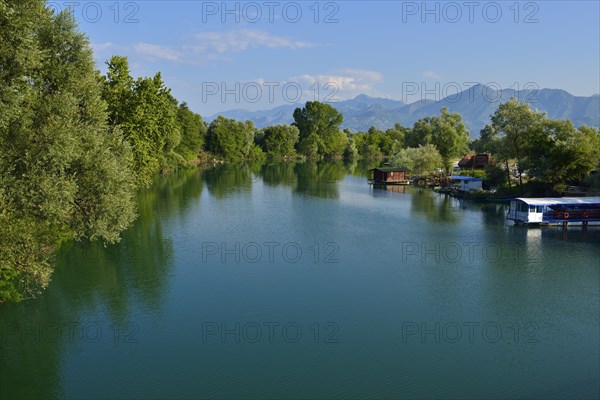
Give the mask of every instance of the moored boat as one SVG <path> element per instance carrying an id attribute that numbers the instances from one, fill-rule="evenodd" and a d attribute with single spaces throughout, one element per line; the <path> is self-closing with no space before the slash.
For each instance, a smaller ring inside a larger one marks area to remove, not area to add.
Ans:
<path id="1" fill-rule="evenodd" d="M 510 200 L 510 206 L 506 218 L 520 224 L 561 225 L 600 225 L 600 197 L 559 197 L 557 198 L 515 198 Z"/>

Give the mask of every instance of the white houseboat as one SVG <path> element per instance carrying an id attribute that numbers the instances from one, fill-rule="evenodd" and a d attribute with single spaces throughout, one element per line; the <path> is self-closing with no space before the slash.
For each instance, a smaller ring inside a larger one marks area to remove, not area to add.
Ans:
<path id="1" fill-rule="evenodd" d="M 461 182 L 458 188 L 461 192 L 477 191 L 483 189 L 483 179 L 474 177 L 457 175 L 452 175 L 454 176 L 450 176 L 450 179 Z"/>
<path id="2" fill-rule="evenodd" d="M 600 225 L 600 197 L 563 197 L 561 198 L 516 198 L 511 200 L 507 218 L 508 219 L 520 224 L 571 225 Z"/>

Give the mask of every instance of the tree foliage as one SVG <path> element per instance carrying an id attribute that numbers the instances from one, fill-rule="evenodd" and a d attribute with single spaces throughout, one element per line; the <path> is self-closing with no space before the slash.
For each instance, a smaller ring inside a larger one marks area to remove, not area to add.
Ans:
<path id="1" fill-rule="evenodd" d="M 507 176 L 509 176 L 509 160 L 516 160 L 520 187 L 523 183 L 523 174 L 527 174 L 529 178 L 539 180 L 550 187 L 570 181 L 577 182 L 582 180 L 600 163 L 600 134 L 598 129 L 584 126 L 576 129 L 570 121 L 552 120 L 542 113 L 531 109 L 528 104 L 520 103 L 515 98 L 501 105 L 491 119 L 491 123 L 480 132 L 480 147 L 493 153 L 496 158 L 504 163 Z"/>
<path id="2" fill-rule="evenodd" d="M 295 157 L 296 153 L 295 146 L 299 139 L 299 131 L 297 127 L 288 125 L 280 125 L 276 126 L 272 126 L 262 129 L 262 135 L 264 138 L 263 149 L 270 158 L 286 158 Z"/>
<path id="3" fill-rule="evenodd" d="M 181 141 L 180 125 L 178 121 L 177 101 L 171 96 L 170 91 L 164 84 L 160 72 L 151 78 L 147 77 L 134 80 L 130 75 L 127 58 L 119 56 L 114 56 L 107 62 L 108 70 L 103 80 L 103 97 L 109 105 L 109 123 L 123 131 L 124 136 L 131 145 L 134 153 L 134 162 L 133 169 L 139 184 L 148 185 L 153 175 L 163 169 L 168 169 L 171 163 L 180 159 L 174 151 Z"/>
<path id="4" fill-rule="evenodd" d="M 399 151 L 392 157 L 391 162 L 392 165 L 405 169 L 409 174 L 422 176 L 434 172 L 435 169 L 443 165 L 443 160 L 437 149 L 430 144 L 429 144 L 415 148 L 406 148 Z"/>
<path id="5" fill-rule="evenodd" d="M 405 144 L 409 147 L 416 147 L 431 144 L 435 146 L 442 158 L 445 169 L 449 171 L 453 157 L 461 156 L 467 149 L 467 144 L 469 140 L 469 136 L 462 119 L 461 115 L 457 113 L 450 113 L 446 108 L 442 108 L 439 116 L 426 117 L 417 121 L 410 132 L 405 135 Z"/>
<path id="6" fill-rule="evenodd" d="M 106 105 L 101 98 L 101 90 L 89 42 L 76 28 L 74 20 L 68 11 L 55 15 L 39 1 L 28 0 L 19 2 L 0 2 L 0 199 L 0 302 L 10 300 L 17 301 L 34 295 L 48 284 L 51 275 L 50 258 L 61 240 L 87 238 L 113 242 L 118 240 L 120 232 L 130 224 L 135 215 L 133 197 L 134 183 L 128 168 L 133 159 L 130 147 L 124 140 L 119 130 L 107 125 Z"/>
<path id="7" fill-rule="evenodd" d="M 200 115 L 193 112 L 188 107 L 187 103 L 183 102 L 179 107 L 177 111 L 177 119 L 180 126 L 181 134 L 181 140 L 179 146 L 176 147 L 175 151 L 183 156 L 187 160 L 191 160 L 197 157 L 204 144 L 207 130 L 207 126 Z"/>
<path id="8" fill-rule="evenodd" d="M 292 125 L 298 128 L 299 132 L 299 138 L 298 151 L 305 156 L 309 158 L 325 157 L 330 158 L 338 158 L 342 156 L 346 147 L 347 141 L 347 136 L 341 131 L 340 127 L 344 117 L 331 105 L 314 101 L 315 102 L 308 101 L 303 108 L 296 108 L 293 114 L 294 122 Z"/>
<path id="9" fill-rule="evenodd" d="M 540 131 L 543 121 L 545 117 L 543 113 L 532 110 L 528 104 L 520 103 L 514 98 L 500 105 L 496 112 L 492 115 L 491 122 L 492 131 L 493 135 L 498 135 L 498 140 L 493 136 L 489 140 L 497 140 L 496 155 L 504 160 L 515 159 L 517 163 L 517 169 L 520 187 L 522 184 L 522 175 L 524 170 L 527 144 L 536 131 Z"/>
<path id="10" fill-rule="evenodd" d="M 398 122 L 394 127 L 385 131 L 382 131 L 373 126 L 366 132 L 359 132 L 353 136 L 359 153 L 366 159 L 373 160 L 381 159 L 385 156 L 390 156 L 398 152 L 402 147 L 406 130 Z"/>
<path id="11" fill-rule="evenodd" d="M 249 157 L 253 148 L 255 131 L 254 124 L 250 121 L 242 122 L 220 116 L 209 125 L 207 133 L 207 144 L 208 150 L 216 154 L 220 155 L 227 160 L 241 160 Z"/>

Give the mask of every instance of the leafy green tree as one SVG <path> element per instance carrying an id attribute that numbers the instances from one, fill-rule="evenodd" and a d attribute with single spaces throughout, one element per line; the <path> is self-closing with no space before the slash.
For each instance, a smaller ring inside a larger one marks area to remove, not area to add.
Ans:
<path id="1" fill-rule="evenodd" d="M 403 168 L 410 174 L 417 175 L 425 175 L 433 172 L 437 168 L 443 165 L 443 160 L 437 149 L 433 145 L 429 144 L 430 145 L 420 146 L 416 148 L 410 148 L 402 149 L 392 158 L 391 163 L 395 166 Z"/>
<path id="2" fill-rule="evenodd" d="M 295 157 L 296 153 L 295 146 L 299 139 L 299 131 L 297 127 L 288 125 L 279 125 L 277 126 L 272 126 L 264 128 L 262 131 L 264 138 L 264 146 L 263 148 L 269 157 L 274 158 L 288 158 Z"/>
<path id="3" fill-rule="evenodd" d="M 344 152 L 344 158 L 349 160 L 353 160 L 357 158 L 359 154 L 354 137 L 350 136 L 348 139 L 346 148 Z"/>
<path id="4" fill-rule="evenodd" d="M 108 121 L 111 126 L 122 126 L 129 122 L 132 108 L 134 80 L 130 73 L 127 57 L 121 56 L 113 56 L 107 63 L 107 74 L 101 78 L 102 86 L 102 97 L 105 101 L 107 105 L 108 117 Z"/>
<path id="5" fill-rule="evenodd" d="M 500 139 L 498 143 L 497 154 L 506 162 L 510 159 L 515 159 L 517 163 L 517 169 L 520 188 L 523 184 L 522 177 L 525 165 L 526 149 L 532 137 L 541 130 L 545 115 L 542 113 L 532 110 L 528 104 L 519 102 L 514 98 L 500 105 L 496 112 L 492 115 L 491 124 L 494 134 L 498 135 Z"/>
<path id="6" fill-rule="evenodd" d="M 433 117 L 425 117 L 415 122 L 412 129 L 405 134 L 404 139 L 404 146 L 414 148 L 432 143 L 433 130 L 434 124 Z"/>
<path id="7" fill-rule="evenodd" d="M 207 146 L 209 151 L 222 157 L 227 160 L 239 160 L 248 158 L 254 145 L 254 135 L 255 129 L 252 121 L 242 122 L 220 116 L 209 125 L 207 133 Z"/>
<path id="8" fill-rule="evenodd" d="M 362 157 L 368 160 L 380 160 L 384 157 L 378 145 L 366 143 L 365 145 L 364 143 L 362 150 Z"/>
<path id="9" fill-rule="evenodd" d="M 385 133 L 395 142 L 397 142 L 397 146 L 399 146 L 397 150 L 404 147 L 404 139 L 406 135 L 410 132 L 410 129 L 403 126 L 399 123 L 396 123 L 393 128 L 387 129 Z M 394 154 L 398 151 L 392 151 L 392 152 L 387 154 Z"/>
<path id="10" fill-rule="evenodd" d="M 373 126 L 368 130 L 367 135 L 369 144 L 373 144 L 377 146 L 382 156 L 389 156 L 398 152 L 403 146 L 405 130 L 401 125 L 397 123 L 394 128 L 386 130 L 385 132 L 378 129 Z"/>
<path id="11" fill-rule="evenodd" d="M 433 117 L 434 124 L 432 132 L 431 143 L 435 146 L 442 158 L 444 167 L 448 173 L 450 171 L 452 158 L 463 155 L 467 150 L 467 144 L 469 140 L 469 134 L 465 127 L 460 114 L 456 113 L 449 113 L 446 108 L 442 108 L 440 117 Z"/>
<path id="12" fill-rule="evenodd" d="M 478 152 L 488 152 L 494 155 L 495 158 L 502 163 L 504 167 L 503 171 L 503 175 L 508 186 L 511 187 L 511 176 L 509 164 L 510 156 L 506 146 L 503 145 L 503 142 L 498 133 L 493 125 L 487 124 L 480 132 L 480 137 L 474 144 L 474 150 Z M 490 168 L 490 171 L 487 173 L 488 177 L 493 176 L 493 184 L 496 185 L 500 183 L 500 177 L 501 175 L 498 169 L 501 167 Z"/>
<path id="13" fill-rule="evenodd" d="M 200 115 L 193 112 L 188 107 L 187 103 L 184 102 L 179 105 L 177 112 L 177 118 L 181 133 L 181 140 L 175 151 L 183 156 L 187 160 L 191 160 L 197 157 L 203 146 L 205 141 L 205 137 L 207 130 L 207 126 Z"/>
<path id="14" fill-rule="evenodd" d="M 391 162 L 394 166 L 399 167 L 403 169 L 410 175 L 415 172 L 415 152 L 416 148 L 408 148 L 399 150 L 392 158 Z"/>
<path id="15" fill-rule="evenodd" d="M 131 145 L 134 153 L 134 161 L 133 166 L 138 184 L 146 186 L 150 184 L 152 176 L 161 170 L 169 169 L 171 165 L 185 163 L 182 157 L 174 152 L 181 140 L 181 134 L 177 116 L 177 103 L 164 83 L 160 72 L 153 77 L 139 78 L 135 80 L 130 76 L 127 57 L 113 56 L 107 63 L 108 68 L 107 73 L 103 80 L 103 98 L 109 105 L 109 123 L 114 127 L 119 127 L 123 132 L 124 136 Z"/>
<path id="16" fill-rule="evenodd" d="M 357 151 L 364 158 L 370 160 L 379 160 L 386 156 L 390 156 L 396 154 L 402 147 L 406 130 L 399 124 L 395 124 L 394 128 L 385 131 L 380 130 L 373 126 L 366 132 L 360 132 L 352 136 L 354 140 Z"/>
<path id="17" fill-rule="evenodd" d="M 530 176 L 541 180 L 552 186 L 570 181 L 575 182 L 582 181 L 597 164 L 600 160 L 600 135 L 597 129 L 583 126 L 577 130 L 570 121 L 546 120 L 541 124 L 541 129 L 532 133 L 525 148 L 526 156 L 523 162 L 523 169 L 527 171 Z"/>
<path id="18" fill-rule="evenodd" d="M 57 245 L 64 240 L 87 238 L 113 242 L 118 240 L 120 232 L 130 224 L 135 215 L 133 196 L 135 187 L 129 167 L 133 161 L 130 147 L 124 140 L 120 130 L 107 126 L 106 104 L 101 100 L 101 89 L 88 39 L 77 31 L 73 17 L 66 11 L 55 16 L 41 1 L 26 0 L 18 2 L 0 2 L 0 270 L 0 302 L 21 300 L 33 296 L 48 285 L 52 270 L 50 262 Z"/>
<path id="19" fill-rule="evenodd" d="M 452 158 L 462 155 L 467 149 L 467 144 L 469 140 L 469 136 L 461 117 L 459 113 L 452 113 L 448 112 L 447 108 L 442 108 L 440 116 L 434 116 L 421 119 L 415 123 L 412 130 L 405 135 L 405 144 L 409 147 L 416 147 L 433 143 L 442 157 L 444 166 L 447 172 L 450 170 Z"/>
<path id="20" fill-rule="evenodd" d="M 298 152 L 304 156 L 309 159 L 314 159 L 319 158 L 320 154 L 319 152 L 321 139 L 315 132 L 311 132 L 306 138 L 300 140 L 298 144 Z"/>
<path id="21" fill-rule="evenodd" d="M 371 126 L 368 131 L 364 134 L 364 138 L 362 142 L 362 145 L 359 151 L 363 157 L 368 160 L 379 160 L 383 158 L 384 154 L 381 147 L 385 147 L 386 143 L 385 142 L 384 133 L 373 126 Z"/>
<path id="22" fill-rule="evenodd" d="M 346 134 L 340 130 L 340 126 L 343 121 L 343 116 L 331 105 L 314 101 L 315 102 L 308 101 L 303 108 L 296 108 L 293 114 L 294 120 L 293 126 L 297 127 L 299 131 L 299 138 L 298 149 L 300 153 L 309 158 L 320 157 L 336 158 L 341 157 L 346 147 L 347 141 Z M 315 155 L 313 150 L 316 142 L 317 150 Z M 311 135 L 316 135 L 316 139 Z"/>

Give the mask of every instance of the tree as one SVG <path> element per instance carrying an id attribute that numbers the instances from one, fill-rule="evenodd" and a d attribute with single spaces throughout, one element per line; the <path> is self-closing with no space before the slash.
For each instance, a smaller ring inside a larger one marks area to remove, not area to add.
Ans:
<path id="1" fill-rule="evenodd" d="M 525 148 L 527 154 L 523 162 L 523 168 L 531 177 L 540 179 L 552 187 L 560 184 L 564 185 L 568 181 L 579 182 L 588 175 L 591 170 L 597 166 L 600 161 L 600 134 L 596 128 L 584 127 L 576 129 L 570 121 L 548 120 L 542 122 L 540 130 L 533 133 L 529 139 Z"/>
<path id="2" fill-rule="evenodd" d="M 343 120 L 343 116 L 335 108 L 328 104 L 322 103 L 316 101 L 312 102 L 308 101 L 303 108 L 296 108 L 293 114 L 294 120 L 293 126 L 297 127 L 299 131 L 298 151 L 309 158 L 316 156 L 323 156 L 331 158 L 338 158 L 343 154 L 347 141 L 346 135 L 340 130 L 340 126 Z M 317 152 L 315 155 L 313 150 L 315 142 L 317 146 Z M 302 143 L 308 139 L 309 143 Z M 311 135 L 316 135 L 316 139 Z"/>
<path id="3" fill-rule="evenodd" d="M 133 197 L 135 188 L 129 167 L 132 160 L 131 150 L 118 129 L 107 126 L 106 104 L 101 100 L 101 90 L 89 42 L 76 28 L 74 20 L 68 11 L 55 15 L 39 1 L 25 0 L 18 2 L 0 2 L 0 213 L 0 302 L 21 300 L 35 295 L 48 284 L 51 274 L 50 260 L 58 244 L 65 240 L 86 238 L 113 242 L 118 240 L 120 232 L 130 224 L 135 215 Z"/>
<path id="4" fill-rule="evenodd" d="M 487 124 L 480 132 L 480 137 L 477 141 L 476 150 L 478 152 L 488 152 L 494 155 L 495 158 L 504 164 L 504 173 L 508 186 L 511 187 L 511 175 L 509 165 L 510 154 L 507 150 L 508 147 L 503 145 L 503 142 L 498 133 L 493 125 Z M 493 175 L 495 181 L 498 181 L 498 173 L 497 169 L 492 169 L 488 175 L 488 176 Z"/>
<path id="5" fill-rule="evenodd" d="M 208 150 L 228 160 L 238 160 L 248 158 L 254 144 L 254 135 L 255 129 L 252 121 L 243 122 L 219 116 L 208 126 L 207 137 L 207 142 Z"/>
<path id="6" fill-rule="evenodd" d="M 410 132 L 405 135 L 405 144 L 409 147 L 416 147 L 430 144 L 434 145 L 442 157 L 444 166 L 447 172 L 450 170 L 452 158 L 463 154 L 467 149 L 467 145 L 469 138 L 468 132 L 465 127 L 460 114 L 456 113 L 450 113 L 445 107 L 441 109 L 441 116 L 426 117 L 417 121 Z"/>
<path id="7" fill-rule="evenodd" d="M 399 123 L 395 123 L 393 128 L 387 129 L 386 131 L 386 135 L 392 138 L 392 140 L 396 141 L 401 145 L 399 146 L 404 147 L 404 139 L 407 133 L 410 132 L 410 129 L 403 126 Z"/>
<path id="8" fill-rule="evenodd" d="M 410 148 L 402 149 L 391 159 L 391 164 L 405 169 L 409 174 L 420 175 L 425 175 L 432 172 L 443 164 L 443 159 L 437 150 L 434 145 L 428 144 L 430 145 L 420 146 L 416 148 Z"/>
<path id="9" fill-rule="evenodd" d="M 469 140 L 469 134 L 465 127 L 460 114 L 456 113 L 450 113 L 445 107 L 441 109 L 441 116 L 432 118 L 434 124 L 432 131 L 431 143 L 435 146 L 442 158 L 446 172 L 450 171 L 452 158 L 464 154 L 467 150 L 467 144 Z"/>
<path id="10" fill-rule="evenodd" d="M 354 139 L 351 135 L 348 139 L 346 148 L 344 151 L 344 158 L 349 160 L 353 160 L 357 158 L 359 153 Z"/>
<path id="11" fill-rule="evenodd" d="M 321 140 L 316 133 L 312 132 L 309 136 L 301 140 L 298 144 L 298 152 L 304 156 L 309 159 L 315 159 L 319 157 L 319 152 L 320 144 Z"/>
<path id="12" fill-rule="evenodd" d="M 404 127 L 400 124 L 396 123 L 393 128 L 386 130 L 385 136 L 391 140 L 391 146 L 386 149 L 381 149 L 385 154 L 390 155 L 396 154 L 398 151 L 404 147 L 404 139 L 406 135 L 410 130 Z"/>
<path id="13" fill-rule="evenodd" d="M 263 129 L 264 141 L 264 146 L 263 148 L 269 157 L 276 158 L 287 158 L 296 156 L 295 146 L 299 139 L 299 131 L 297 127 L 288 125 L 279 125 L 277 126 L 271 126 Z"/>
<path id="14" fill-rule="evenodd" d="M 205 137 L 207 129 L 207 125 L 203 121 L 201 116 L 191 111 L 186 103 L 184 102 L 179 105 L 177 113 L 177 118 L 181 133 L 181 140 L 179 145 L 175 150 L 187 160 L 191 160 L 197 157 L 205 141 Z"/>
<path id="15" fill-rule="evenodd" d="M 404 145 L 407 147 L 411 147 L 415 148 L 424 145 L 432 143 L 433 127 L 434 125 L 432 117 L 425 117 L 415 122 L 412 129 L 405 134 L 404 139 Z"/>
<path id="16" fill-rule="evenodd" d="M 544 114 L 531 109 L 529 105 L 525 103 L 519 103 L 514 97 L 507 102 L 501 105 L 492 116 L 491 120 L 493 129 L 499 136 L 501 140 L 499 144 L 498 152 L 505 161 L 509 159 L 515 159 L 517 163 L 517 169 L 519 180 L 519 185 L 522 189 L 522 175 L 524 171 L 524 162 L 526 155 L 526 149 L 530 140 L 536 131 L 540 131 L 543 122 L 545 118 Z"/>
<path id="17" fill-rule="evenodd" d="M 153 77 L 138 78 L 135 82 L 129 73 L 128 61 L 125 57 L 113 56 L 107 63 L 108 69 L 107 74 L 103 79 L 103 98 L 109 103 L 109 122 L 123 131 L 124 136 L 131 145 L 134 153 L 133 169 L 138 183 L 146 186 L 150 184 L 152 176 L 162 169 L 168 169 L 171 163 L 181 163 L 182 159 L 173 150 L 180 144 L 181 134 L 177 118 L 177 101 L 171 96 L 170 91 L 165 85 L 159 72 Z"/>

